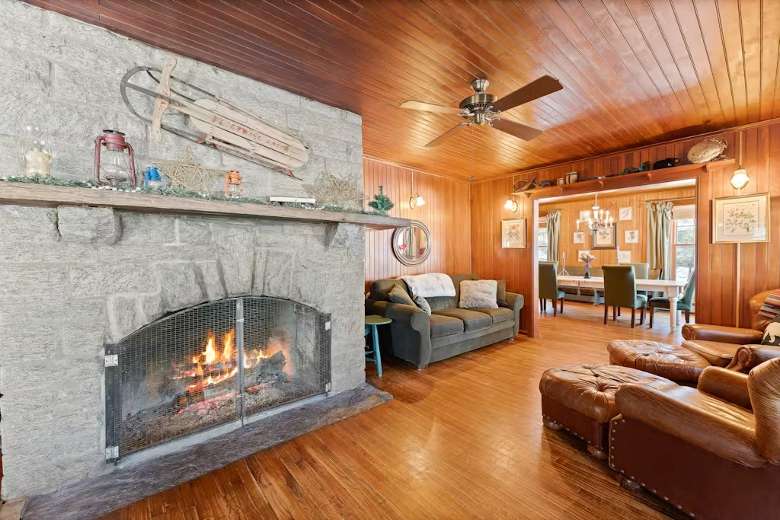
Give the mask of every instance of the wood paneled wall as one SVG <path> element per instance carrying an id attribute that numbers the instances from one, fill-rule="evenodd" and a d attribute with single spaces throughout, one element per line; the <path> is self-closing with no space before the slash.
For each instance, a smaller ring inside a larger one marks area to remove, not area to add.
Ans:
<path id="1" fill-rule="evenodd" d="M 395 205 L 389 214 L 421 221 L 427 225 L 432 234 L 432 252 L 425 262 L 416 266 L 405 266 L 396 259 L 391 250 L 392 230 L 367 230 L 365 264 L 366 283 L 379 279 L 426 272 L 465 273 L 471 271 L 471 249 L 469 183 L 458 180 L 449 179 L 374 159 L 364 158 L 364 188 L 366 200 L 371 200 L 381 184 Z M 426 205 L 411 210 L 409 204 L 414 179 L 414 188 L 426 199 Z"/>
<path id="2" fill-rule="evenodd" d="M 530 303 L 535 301 L 533 278 L 535 271 L 533 259 L 533 200 L 522 196 L 520 211 L 515 215 L 502 208 L 511 187 L 513 178 L 507 177 L 472 184 L 472 268 L 479 276 L 507 279 L 509 289 L 522 292 Z M 749 324 L 748 303 L 750 296 L 763 290 L 780 287 L 780 255 L 776 254 L 780 239 L 780 120 L 771 121 L 714 134 L 728 142 L 727 156 L 739 159 L 740 137 L 742 141 L 742 162 L 752 180 L 740 193 L 745 194 L 769 192 L 772 198 L 771 236 L 769 244 L 744 244 L 741 248 L 741 289 L 739 299 L 741 327 Z M 697 322 L 735 326 L 736 306 L 736 246 L 732 244 L 710 244 L 711 202 L 713 198 L 740 194 L 728 184 L 734 168 L 724 167 L 697 173 L 698 268 L 697 273 Z M 536 176 L 538 180 L 554 179 L 569 171 L 577 171 L 588 177 L 618 172 L 629 166 L 639 166 L 642 161 L 654 161 L 669 157 L 685 158 L 689 148 L 702 138 L 696 137 L 667 142 L 519 173 L 514 179 Z M 500 239 L 500 220 L 517 216 L 528 218 L 529 248 L 516 250 L 502 249 Z M 534 305 L 526 305 L 523 321 L 530 334 L 534 332 Z"/>
<path id="3" fill-rule="evenodd" d="M 614 216 L 617 226 L 617 245 L 620 251 L 631 251 L 631 262 L 645 262 L 647 257 L 647 216 L 646 203 L 650 201 L 675 199 L 679 203 L 693 204 L 695 200 L 695 187 L 681 187 L 677 188 L 641 191 L 626 194 L 616 194 L 599 197 L 599 205 Z M 540 206 L 540 215 L 544 216 L 551 211 L 559 210 L 561 214 L 560 224 L 559 263 L 563 262 L 563 254 L 566 258 L 566 265 L 578 264 L 578 250 L 590 250 L 596 258 L 594 266 L 618 263 L 617 249 L 592 249 L 591 235 L 583 225 L 580 230 L 584 232 L 585 244 L 573 244 L 573 233 L 577 230 L 576 221 L 581 210 L 590 210 L 594 201 L 593 196 L 572 200 L 548 203 Z M 639 242 L 635 244 L 626 244 L 625 239 L 626 230 L 637 230 L 639 234 Z M 632 207 L 632 219 L 628 221 L 619 221 L 619 208 Z"/>

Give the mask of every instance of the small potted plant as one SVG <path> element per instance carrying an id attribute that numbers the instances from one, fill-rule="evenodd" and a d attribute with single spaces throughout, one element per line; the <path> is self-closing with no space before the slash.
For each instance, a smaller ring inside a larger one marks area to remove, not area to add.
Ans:
<path id="1" fill-rule="evenodd" d="M 390 198 L 385 195 L 383 191 L 383 186 L 379 186 L 379 193 L 374 196 L 374 199 L 369 202 L 368 205 L 375 210 L 376 213 L 382 215 L 387 215 L 387 212 L 394 207 L 394 205 Z"/>
<path id="2" fill-rule="evenodd" d="M 590 271 L 592 262 L 596 257 L 588 251 L 583 251 L 579 253 L 579 260 L 584 263 L 584 278 L 588 280 L 591 276 Z"/>

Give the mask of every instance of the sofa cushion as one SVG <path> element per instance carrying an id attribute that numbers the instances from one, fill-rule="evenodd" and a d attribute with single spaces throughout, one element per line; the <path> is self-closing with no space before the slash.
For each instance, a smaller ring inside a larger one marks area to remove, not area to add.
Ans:
<path id="1" fill-rule="evenodd" d="M 399 285 L 394 285 L 391 289 L 387 294 L 388 300 L 394 303 L 409 305 L 415 305 L 414 301 L 404 289 Z"/>
<path id="2" fill-rule="evenodd" d="M 464 322 L 459 319 L 444 315 L 432 314 L 430 318 L 430 322 L 431 338 L 446 336 L 456 334 L 460 334 L 464 332 Z"/>
<path id="3" fill-rule="evenodd" d="M 458 319 L 463 322 L 465 331 L 471 331 L 488 327 L 492 325 L 493 321 L 490 315 L 484 313 L 466 309 L 454 308 L 445 309 L 433 310 L 433 315 L 448 316 L 452 318 Z"/>
<path id="4" fill-rule="evenodd" d="M 377 301 L 388 301 L 388 294 L 393 288 L 397 286 L 399 287 L 409 294 L 408 288 L 403 280 L 397 279 L 384 279 L 380 280 L 377 280 L 372 283 L 370 298 Z"/>
<path id="5" fill-rule="evenodd" d="M 485 308 L 498 308 L 497 297 L 497 284 L 496 280 L 463 280 L 460 285 L 460 294 L 459 307 L 468 309 L 472 309 L 480 307 Z"/>
<path id="6" fill-rule="evenodd" d="M 714 366 L 725 367 L 730 363 L 741 345 L 730 343 L 716 341 L 700 340 L 685 340 L 681 346 L 701 356 Z"/>
<path id="7" fill-rule="evenodd" d="M 494 324 L 506 321 L 511 321 L 513 318 L 513 310 L 505 307 L 500 307 L 498 308 L 480 308 L 470 309 L 479 312 L 484 313 L 490 316 Z"/>
<path id="8" fill-rule="evenodd" d="M 432 312 L 430 305 L 424 297 L 420 296 L 416 296 L 413 303 L 415 304 L 428 315 L 430 316 Z"/>

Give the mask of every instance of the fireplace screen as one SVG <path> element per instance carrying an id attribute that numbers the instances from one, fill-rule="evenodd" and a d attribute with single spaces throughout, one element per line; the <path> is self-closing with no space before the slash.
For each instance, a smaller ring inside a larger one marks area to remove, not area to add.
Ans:
<path id="1" fill-rule="evenodd" d="M 240 297 L 204 304 L 167 316 L 140 329 L 116 344 L 106 345 L 106 392 L 107 460 L 112 461 L 139 450 L 224 423 L 239 420 L 274 407 L 325 392 L 330 380 L 330 317 L 310 307 L 284 299 L 265 297 Z"/>

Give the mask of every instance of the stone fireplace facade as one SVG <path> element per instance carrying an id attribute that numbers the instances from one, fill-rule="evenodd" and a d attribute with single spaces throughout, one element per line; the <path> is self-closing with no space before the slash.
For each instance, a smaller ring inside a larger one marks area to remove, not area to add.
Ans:
<path id="1" fill-rule="evenodd" d="M 5 475 L 2 488 L 4 498 L 42 493 L 113 469 L 105 461 L 106 436 L 104 348 L 164 315 L 201 304 L 238 296 L 263 295 L 299 302 L 331 316 L 331 394 L 353 389 L 364 382 L 363 337 L 364 229 L 356 225 L 119 211 L 111 208 L 0 206 L 0 393 L 0 431 Z M 53 175 L 61 179 L 91 180 L 94 138 L 104 127 L 123 131 L 135 149 L 138 169 L 158 160 L 177 160 L 189 146 L 196 162 L 210 168 L 242 171 L 244 195 L 263 199 L 272 196 L 311 197 L 351 211 L 362 208 L 362 123 L 357 114 L 326 105 L 216 67 L 179 56 L 174 75 L 226 99 L 303 142 L 311 149 L 308 163 L 295 172 L 302 182 L 164 132 L 161 140 L 151 139 L 149 126 L 129 113 L 120 96 L 120 81 L 126 70 L 141 65 L 160 67 L 171 53 L 17 0 L 0 0 L 0 66 L 4 67 L 0 97 L 0 177 L 19 175 L 23 128 L 33 125 L 54 149 Z"/>
<path id="2" fill-rule="evenodd" d="M 6 473 L 2 488 L 7 497 L 48 492 L 68 483 L 113 470 L 106 462 L 105 367 L 105 344 L 119 342 L 129 334 L 171 312 L 208 302 L 244 295 L 263 295 L 295 301 L 331 315 L 331 394 L 350 389 L 364 383 L 363 322 L 364 228 L 349 224 L 321 224 L 242 218 L 190 216 L 128 212 L 104 208 L 70 207 L 49 208 L 3 205 L 0 209 L 0 332 L 3 343 L 0 356 L 3 461 Z"/>

